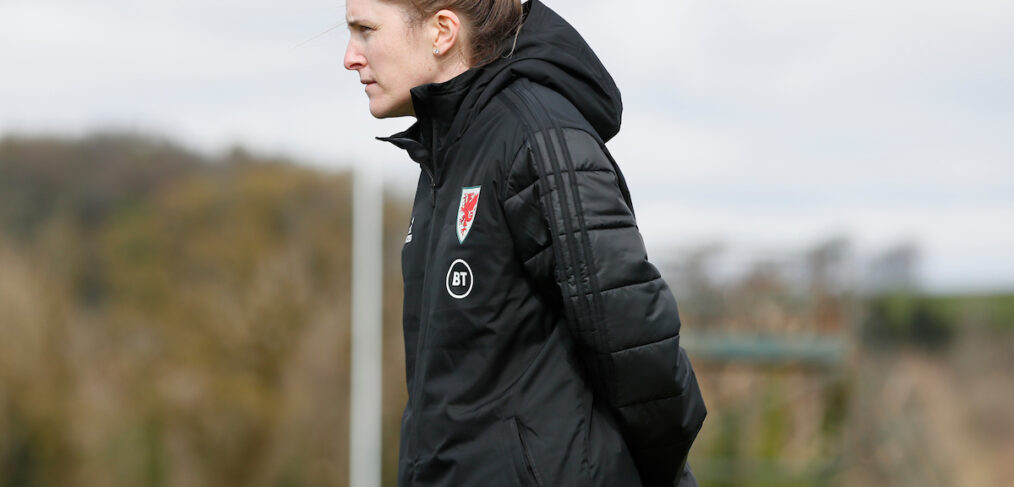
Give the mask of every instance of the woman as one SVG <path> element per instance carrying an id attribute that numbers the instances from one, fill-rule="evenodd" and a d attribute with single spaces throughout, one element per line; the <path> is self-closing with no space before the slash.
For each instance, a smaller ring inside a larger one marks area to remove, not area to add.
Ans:
<path id="1" fill-rule="evenodd" d="M 347 0 L 347 19 L 351 33 L 344 66 L 359 73 L 375 117 L 416 116 L 417 122 L 404 132 L 382 139 L 403 148 L 422 169 L 403 252 L 404 324 L 409 400 L 403 415 L 398 479 L 401 486 L 647 486 L 696 485 L 684 461 L 706 413 L 690 362 L 679 345 L 680 323 L 674 298 L 655 268 L 647 262 L 623 177 L 603 144 L 618 132 L 621 110 L 620 95 L 612 79 L 576 31 L 537 0 L 522 5 L 516 0 Z"/>

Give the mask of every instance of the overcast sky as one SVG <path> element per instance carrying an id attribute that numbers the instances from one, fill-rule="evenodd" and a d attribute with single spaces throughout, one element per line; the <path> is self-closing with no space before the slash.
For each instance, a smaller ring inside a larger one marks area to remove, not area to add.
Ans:
<path id="1" fill-rule="evenodd" d="M 653 255 L 717 241 L 762 253 L 800 250 L 831 236 L 850 236 L 860 255 L 869 256 L 905 241 L 920 246 L 925 284 L 934 290 L 1014 289 L 1014 3 L 1008 0 L 922 1 L 911 0 L 639 1 L 546 0 L 581 31 L 614 76 L 625 98 L 623 130 L 609 146 L 628 177 L 646 244 Z M 314 165 L 339 168 L 355 163 L 378 166 L 395 186 L 410 194 L 418 169 L 398 150 L 372 139 L 407 127 L 411 119 L 372 120 L 358 76 L 341 68 L 346 34 L 343 2 L 318 0 L 0 0 L 0 132 L 84 134 L 97 129 L 132 129 L 163 134 L 205 151 L 218 151 L 238 142 L 259 151 L 287 153 Z"/>

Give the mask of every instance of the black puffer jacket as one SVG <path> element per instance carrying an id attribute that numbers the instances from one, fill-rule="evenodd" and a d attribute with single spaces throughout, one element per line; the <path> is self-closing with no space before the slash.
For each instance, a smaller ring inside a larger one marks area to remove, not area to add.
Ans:
<path id="1" fill-rule="evenodd" d="M 406 131 L 384 139 L 406 149 L 422 169 L 403 255 L 405 339 L 409 398 L 402 421 L 399 486 L 650 486 L 696 484 L 684 467 L 686 455 L 704 419 L 705 409 L 692 367 L 679 343 L 680 322 L 674 297 L 654 266 L 648 263 L 623 177 L 603 144 L 618 132 L 621 111 L 620 94 L 606 70 L 576 31 L 550 9 L 532 0 L 513 55 L 445 82 L 417 87 L 411 91 L 418 122 Z"/>

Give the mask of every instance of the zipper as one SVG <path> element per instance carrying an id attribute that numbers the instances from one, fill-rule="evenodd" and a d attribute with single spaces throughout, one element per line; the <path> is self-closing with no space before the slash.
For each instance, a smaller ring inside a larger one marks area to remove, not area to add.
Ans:
<path id="1" fill-rule="evenodd" d="M 543 484 L 539 475 L 534 466 L 534 459 L 530 452 L 527 443 L 524 438 L 521 425 L 516 416 L 512 418 L 523 455 L 527 470 L 537 487 L 542 487 Z"/>
<path id="2" fill-rule="evenodd" d="M 430 159 L 433 165 L 433 169 L 430 171 L 431 187 L 431 207 L 435 209 L 436 197 L 436 182 L 434 173 L 437 162 L 438 154 L 436 150 L 437 140 L 437 128 L 436 123 L 432 122 L 430 124 L 431 131 L 430 148 Z"/>
<path id="3" fill-rule="evenodd" d="M 431 198 L 431 208 L 435 208 L 436 198 L 436 184 L 435 177 L 433 171 L 429 166 L 425 164 L 421 164 L 421 166 L 426 174 L 427 174 L 430 180 Z"/>
<path id="4" fill-rule="evenodd" d="M 422 295 L 419 306 L 418 331 L 416 346 L 416 363 L 412 380 L 412 386 L 409 391 L 409 407 L 413 407 L 413 412 L 417 412 L 414 402 L 418 403 L 423 386 L 421 377 L 424 366 L 424 351 L 430 325 L 429 314 L 430 301 L 426 289 L 435 264 L 432 260 L 437 244 L 434 229 L 439 219 L 435 212 L 437 185 L 433 167 L 421 162 L 421 166 L 430 179 L 431 201 L 431 209 L 429 216 L 428 228 L 426 234 L 427 238 L 419 241 L 422 245 L 422 263 L 423 267 L 422 280 Z M 413 416 L 412 429 L 409 439 L 413 444 L 420 436 L 420 419 Z M 415 485 L 415 478 L 417 471 L 418 457 L 412 457 L 411 485 Z M 431 150 L 429 163 L 434 164 L 436 156 Z"/>

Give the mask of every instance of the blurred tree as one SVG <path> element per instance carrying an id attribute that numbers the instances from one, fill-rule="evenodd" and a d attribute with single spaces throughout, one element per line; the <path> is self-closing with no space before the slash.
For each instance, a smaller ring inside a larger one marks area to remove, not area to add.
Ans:
<path id="1" fill-rule="evenodd" d="M 0 476 L 0 485 L 119 486 L 342 485 L 346 484 L 349 279 L 350 177 L 299 167 L 284 159 L 260 157 L 238 148 L 219 158 L 200 156 L 160 139 L 130 134 L 103 134 L 75 140 L 9 137 L 0 142 Z M 400 333 L 388 333 L 390 367 L 386 389 L 388 432 L 396 433 L 405 396 Z M 400 330 L 399 246 L 391 245 L 386 257 L 385 329 Z M 408 205 L 394 200 L 385 214 L 385 233 L 402 240 Z"/>

